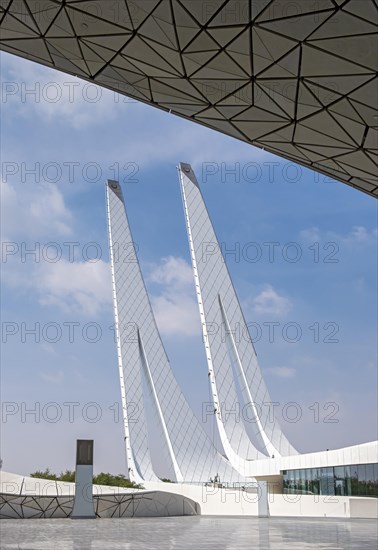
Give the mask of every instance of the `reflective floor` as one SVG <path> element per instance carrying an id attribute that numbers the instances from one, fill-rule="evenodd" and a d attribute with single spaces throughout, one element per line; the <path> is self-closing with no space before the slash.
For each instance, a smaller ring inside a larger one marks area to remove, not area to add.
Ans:
<path id="1" fill-rule="evenodd" d="M 267 519 L 251 517 L 200 517 L 76 520 L 65 519 L 45 520 L 0 520 L 0 550 L 87 550 L 91 549 L 116 550 L 168 550 L 172 549 L 221 550 L 225 549 L 234 550 L 268 549 L 291 550 L 322 549 L 332 550 L 377 549 L 377 522 L 373 520 L 334 520 L 330 519 L 274 518 Z"/>

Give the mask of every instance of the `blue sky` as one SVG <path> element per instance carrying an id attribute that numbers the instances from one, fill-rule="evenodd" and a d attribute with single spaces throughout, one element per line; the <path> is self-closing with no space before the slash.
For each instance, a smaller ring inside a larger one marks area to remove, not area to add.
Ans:
<path id="1" fill-rule="evenodd" d="M 75 438 L 95 438 L 95 469 L 125 473 L 122 421 L 118 414 L 120 395 L 114 338 L 103 182 L 108 178 L 121 179 L 132 231 L 160 330 L 175 374 L 195 412 L 201 417 L 202 404 L 208 402 L 207 373 L 194 292 L 176 166 L 181 161 L 193 164 L 247 319 L 272 400 L 280 403 L 279 416 L 283 429 L 300 451 L 326 450 L 376 439 L 377 432 L 376 201 L 349 187 L 221 134 L 71 77 L 3 53 L 2 58 L 2 191 L 2 364 L 1 377 L 2 423 L 1 454 L 4 470 L 25 473 L 48 467 L 57 472 L 74 466 Z M 25 253 L 34 248 L 38 255 Z M 204 426 L 211 433 L 209 421 Z"/>

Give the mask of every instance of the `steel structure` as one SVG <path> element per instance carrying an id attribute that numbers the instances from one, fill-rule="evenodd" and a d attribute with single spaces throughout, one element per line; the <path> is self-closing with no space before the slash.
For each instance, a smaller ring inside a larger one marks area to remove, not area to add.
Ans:
<path id="1" fill-rule="evenodd" d="M 125 445 L 130 479 L 138 482 L 157 481 L 150 450 L 151 428 L 147 413 L 147 402 L 151 406 L 158 433 L 161 456 L 177 481 L 207 481 L 217 475 L 224 481 L 240 481 L 242 477 L 216 449 L 192 411 L 176 381 L 170 366 L 155 320 L 140 268 L 125 209 L 122 191 L 119 183 L 109 179 L 106 188 L 109 238 L 112 273 L 116 336 L 125 434 Z"/>
<path id="2" fill-rule="evenodd" d="M 159 440 L 162 456 L 177 481 L 206 481 L 218 474 L 223 481 L 238 481 L 250 475 L 250 461 L 297 454 L 284 435 L 268 406 L 271 401 L 259 368 L 252 341 L 235 337 L 235 325 L 247 335 L 248 330 L 196 179 L 190 165 L 181 163 L 179 170 L 194 276 L 203 331 L 213 409 L 225 457 L 217 451 L 190 408 L 173 375 L 155 320 L 140 268 L 126 213 L 122 191 L 118 182 L 109 179 L 106 188 L 110 253 L 112 274 L 117 348 L 124 420 L 126 453 L 130 478 L 136 481 L 157 481 L 150 450 L 151 430 L 147 410 L 152 408 L 159 432 Z M 243 420 L 242 408 L 248 408 L 249 424 L 255 427 L 251 434 Z M 211 246 L 212 253 L 204 258 L 203 243 Z"/>

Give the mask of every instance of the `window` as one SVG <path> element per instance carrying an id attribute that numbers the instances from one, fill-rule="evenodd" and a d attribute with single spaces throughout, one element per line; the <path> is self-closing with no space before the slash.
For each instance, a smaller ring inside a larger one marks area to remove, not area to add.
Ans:
<path id="1" fill-rule="evenodd" d="M 366 465 L 359 465 L 357 466 L 358 478 L 358 494 L 362 496 L 367 494 L 366 473 Z"/>
<path id="2" fill-rule="evenodd" d="M 351 466 L 346 466 L 344 467 L 345 471 L 346 490 L 346 495 L 350 496 L 351 494 L 352 496 L 351 477 Z"/>
<path id="3" fill-rule="evenodd" d="M 374 465 L 372 464 L 367 464 L 366 467 L 366 495 L 369 496 L 374 496 L 376 495 L 375 486 L 374 469 Z"/>
<path id="4" fill-rule="evenodd" d="M 345 468 L 346 467 L 343 466 L 339 467 L 334 467 L 334 471 L 335 491 L 335 495 L 343 496 L 347 495 L 346 488 Z"/>
<path id="5" fill-rule="evenodd" d="M 316 468 L 314 468 L 310 470 L 311 474 L 311 480 L 309 486 L 309 491 L 314 494 L 320 494 L 320 493 L 319 470 Z"/>
<path id="6" fill-rule="evenodd" d="M 320 494 L 325 495 L 334 495 L 334 480 L 333 469 L 332 467 L 328 467 L 326 468 L 321 468 L 320 471 Z"/>
<path id="7" fill-rule="evenodd" d="M 297 470 L 287 470 L 283 471 L 284 483 L 284 493 L 309 494 L 348 496 L 365 496 L 378 497 L 378 464 L 363 464 L 361 465 L 353 465 L 318 468 L 312 468 Z"/>
<path id="8" fill-rule="evenodd" d="M 353 465 L 352 467 L 351 465 L 351 495 L 354 496 L 359 495 L 358 488 L 358 467 L 357 465 Z"/>
<path id="9" fill-rule="evenodd" d="M 378 463 L 376 464 L 374 464 L 374 476 L 375 484 L 374 482 L 375 490 L 375 496 L 378 496 Z"/>

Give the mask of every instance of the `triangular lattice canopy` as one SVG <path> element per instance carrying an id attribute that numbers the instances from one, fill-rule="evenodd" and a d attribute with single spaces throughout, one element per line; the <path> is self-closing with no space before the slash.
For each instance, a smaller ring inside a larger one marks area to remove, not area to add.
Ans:
<path id="1" fill-rule="evenodd" d="M 287 0 L 119 0 L 114 2 L 107 0 L 1 0 L 1 49 L 83 78 L 208 126 L 328 175 L 377 197 L 377 147 L 378 141 L 377 88 L 377 0 L 305 0 L 294 2 Z"/>

